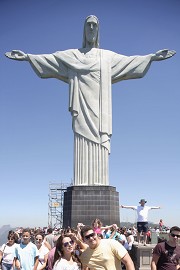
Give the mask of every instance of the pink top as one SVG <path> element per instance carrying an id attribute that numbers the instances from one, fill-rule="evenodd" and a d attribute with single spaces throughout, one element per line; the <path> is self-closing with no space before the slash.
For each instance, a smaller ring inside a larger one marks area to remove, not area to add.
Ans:
<path id="1" fill-rule="evenodd" d="M 101 228 L 97 227 L 95 227 L 94 230 L 95 233 L 100 234 L 102 233 Z"/>

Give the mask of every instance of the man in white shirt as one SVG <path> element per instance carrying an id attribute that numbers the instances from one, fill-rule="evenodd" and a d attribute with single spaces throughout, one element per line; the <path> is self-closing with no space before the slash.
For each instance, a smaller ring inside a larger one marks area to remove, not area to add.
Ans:
<path id="1" fill-rule="evenodd" d="M 139 244 L 140 242 L 140 234 L 142 231 L 144 240 L 143 238 L 144 245 L 148 245 L 146 244 L 147 240 L 147 234 L 146 234 L 148 230 L 148 214 L 149 210 L 154 209 L 160 209 L 160 206 L 145 206 L 145 202 L 146 203 L 148 202 L 144 199 L 141 199 L 139 203 L 141 204 L 138 206 L 127 206 L 121 205 L 121 209 L 122 208 L 132 209 L 137 211 L 137 240 Z"/>

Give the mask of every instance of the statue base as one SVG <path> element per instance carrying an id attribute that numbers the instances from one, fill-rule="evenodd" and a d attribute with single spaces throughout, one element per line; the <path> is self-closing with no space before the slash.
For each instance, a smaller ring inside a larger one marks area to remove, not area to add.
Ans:
<path id="1" fill-rule="evenodd" d="M 109 186 L 70 186 L 64 193 L 63 218 L 63 227 L 67 228 L 68 226 L 77 228 L 76 227 L 78 223 L 82 223 L 85 225 L 91 225 L 92 221 L 96 218 L 98 218 L 102 221 L 103 225 L 107 225 L 116 224 L 120 227 L 120 218 L 119 211 L 120 213 L 119 202 L 119 193 L 117 192 L 115 187 Z"/>
<path id="2" fill-rule="evenodd" d="M 134 243 L 132 247 L 132 249 L 129 253 L 134 263 L 135 269 L 136 270 L 150 270 L 151 268 L 152 251 L 155 246 L 155 244 L 149 244 L 146 246 L 141 245 L 143 244 L 138 245 L 138 243 Z"/>

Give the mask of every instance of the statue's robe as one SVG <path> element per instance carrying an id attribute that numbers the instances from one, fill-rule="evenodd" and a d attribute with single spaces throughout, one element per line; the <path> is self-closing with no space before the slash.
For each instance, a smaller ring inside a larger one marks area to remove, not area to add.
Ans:
<path id="1" fill-rule="evenodd" d="M 74 185 L 109 185 L 108 172 L 108 156 L 110 152 L 110 138 L 112 134 L 112 107 L 111 88 L 112 84 L 123 80 L 139 78 L 143 77 L 149 68 L 151 63 L 151 55 L 141 56 L 126 56 L 115 53 L 111 51 L 95 48 L 89 49 L 86 48 L 82 49 L 72 49 L 64 51 L 59 51 L 52 54 L 48 54 L 36 55 L 28 54 L 29 62 L 38 76 L 42 78 L 56 78 L 69 84 L 69 110 L 72 115 L 72 126 L 74 133 Z"/>

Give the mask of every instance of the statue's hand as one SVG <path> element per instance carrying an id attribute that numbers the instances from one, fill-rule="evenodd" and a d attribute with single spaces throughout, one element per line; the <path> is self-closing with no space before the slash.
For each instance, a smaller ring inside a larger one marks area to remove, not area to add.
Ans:
<path id="1" fill-rule="evenodd" d="M 172 50 L 165 49 L 161 50 L 160 50 L 155 53 L 152 57 L 153 62 L 154 61 L 157 61 L 164 60 L 171 57 L 176 54 L 176 51 Z"/>
<path id="2" fill-rule="evenodd" d="M 13 50 L 10 52 L 6 52 L 5 55 L 7 57 L 14 60 L 25 61 L 23 60 L 28 60 L 27 56 L 28 55 L 23 52 L 19 50 Z"/>

